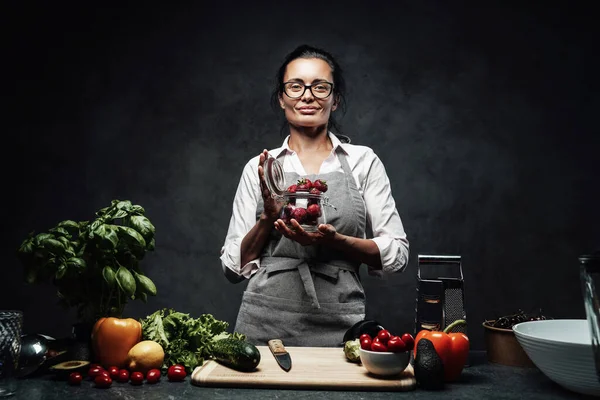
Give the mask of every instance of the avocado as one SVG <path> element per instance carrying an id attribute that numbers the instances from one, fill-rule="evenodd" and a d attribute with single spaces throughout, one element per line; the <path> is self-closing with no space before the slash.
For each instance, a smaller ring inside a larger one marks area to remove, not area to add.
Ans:
<path id="1" fill-rule="evenodd" d="M 418 384 L 424 389 L 431 389 L 433 390 L 442 389 L 444 385 L 444 367 L 441 359 L 437 353 L 433 344 L 430 340 L 424 338 L 419 340 L 416 350 L 416 355 L 414 365 L 414 374 Z"/>
<path id="2" fill-rule="evenodd" d="M 67 379 L 70 373 L 74 372 L 78 372 L 85 376 L 90 364 L 90 361 L 84 360 L 69 360 L 54 365 L 49 368 L 50 371 L 55 373 L 58 379 Z"/>

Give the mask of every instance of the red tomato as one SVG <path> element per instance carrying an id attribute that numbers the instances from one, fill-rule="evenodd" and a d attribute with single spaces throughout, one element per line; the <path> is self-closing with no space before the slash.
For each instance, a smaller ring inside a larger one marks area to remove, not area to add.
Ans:
<path id="1" fill-rule="evenodd" d="M 383 344 L 387 344 L 388 340 L 390 339 L 391 335 L 389 331 L 385 329 L 383 329 L 378 332 L 377 336 L 379 339 Z"/>
<path id="2" fill-rule="evenodd" d="M 159 369 L 152 369 L 147 372 L 146 379 L 148 383 L 156 383 L 160 380 L 161 374 L 161 373 Z"/>
<path id="3" fill-rule="evenodd" d="M 184 367 L 180 365 L 174 365 L 169 367 L 167 375 L 168 376 L 168 380 L 174 382 L 179 381 L 183 381 L 186 376 L 187 375 Z"/>
<path id="4" fill-rule="evenodd" d="M 362 341 L 363 339 L 368 338 L 369 340 L 373 340 L 372 339 L 370 335 L 365 333 L 365 334 L 360 335 L 359 339 Z"/>
<path id="5" fill-rule="evenodd" d="M 120 369 L 118 375 L 118 379 L 117 377 L 118 382 L 125 383 L 129 381 L 129 377 L 130 377 L 129 371 L 125 369 Z"/>
<path id="6" fill-rule="evenodd" d="M 372 341 L 370 337 L 368 337 L 360 339 L 360 344 L 362 349 L 365 350 L 371 350 L 371 347 Z"/>
<path id="7" fill-rule="evenodd" d="M 139 372 L 132 372 L 130 376 L 131 384 L 136 385 L 140 385 L 143 383 L 144 377 L 143 373 Z"/>
<path id="8" fill-rule="evenodd" d="M 380 342 L 373 341 L 371 347 L 371 351 L 382 352 L 387 352 L 387 346 L 379 341 Z"/>
<path id="9" fill-rule="evenodd" d="M 115 366 L 111 366 L 108 370 L 110 378 L 114 380 L 118 378 L 119 374 L 119 368 Z"/>
<path id="10" fill-rule="evenodd" d="M 401 338 L 397 336 L 392 336 L 387 343 L 388 351 L 393 352 L 403 352 L 407 350 L 408 350 L 407 346 Z"/>
<path id="11" fill-rule="evenodd" d="M 408 333 L 404 333 L 401 337 L 402 341 L 405 343 L 408 350 L 412 350 L 414 347 L 414 338 L 412 335 Z"/>
<path id="12" fill-rule="evenodd" d="M 106 371 L 101 367 L 93 367 L 88 370 L 88 376 L 93 379 L 94 378 L 97 376 L 102 374 L 102 373 Z"/>
<path id="13" fill-rule="evenodd" d="M 93 368 L 99 368 L 104 369 L 101 365 L 96 363 L 92 363 L 92 365 L 91 363 L 89 367 L 90 369 Z"/>
<path id="14" fill-rule="evenodd" d="M 71 373 L 70 373 L 68 380 L 68 383 L 71 385 L 80 385 L 83 379 L 81 373 L 75 372 Z"/>
<path id="15" fill-rule="evenodd" d="M 106 388 L 110 387 L 112 383 L 112 379 L 107 375 L 99 375 L 94 378 L 94 382 L 96 386 L 97 387 L 102 388 Z"/>

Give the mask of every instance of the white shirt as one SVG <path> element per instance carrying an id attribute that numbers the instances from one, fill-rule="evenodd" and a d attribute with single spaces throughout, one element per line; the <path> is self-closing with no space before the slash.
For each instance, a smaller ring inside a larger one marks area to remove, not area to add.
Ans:
<path id="1" fill-rule="evenodd" d="M 382 270 L 375 270 L 369 267 L 369 274 L 380 277 L 386 273 L 402 272 L 407 266 L 409 252 L 409 243 L 393 198 L 389 180 L 383 164 L 370 147 L 342 143 L 334 134 L 328 133 L 333 146 L 332 151 L 322 164 L 319 173 L 323 174 L 343 170 L 335 151 L 339 146 L 344 152 L 360 193 L 364 200 L 367 222 L 373 233 L 373 237 L 369 239 L 374 241 L 379 248 Z M 260 268 L 260 259 L 255 259 L 241 267 L 241 241 L 256 223 L 256 207 L 261 196 L 258 173 L 259 155 L 248 161 L 244 168 L 238 185 L 233 204 L 233 210 L 224 244 L 221 250 L 221 261 L 223 269 L 227 268 L 239 275 L 248 278 Z M 287 135 L 281 147 L 268 151 L 271 156 L 277 158 L 283 155 L 283 172 L 293 171 L 300 175 L 307 175 L 297 154 L 288 147 L 289 136 Z"/>

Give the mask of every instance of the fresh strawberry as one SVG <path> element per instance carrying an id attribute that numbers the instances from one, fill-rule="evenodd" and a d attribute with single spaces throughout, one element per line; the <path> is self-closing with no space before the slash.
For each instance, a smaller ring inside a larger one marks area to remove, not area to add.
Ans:
<path id="1" fill-rule="evenodd" d="M 314 186 L 309 190 L 310 195 L 311 194 L 316 195 L 320 195 L 322 192 Z"/>
<path id="2" fill-rule="evenodd" d="M 317 217 L 321 216 L 321 209 L 319 205 L 317 204 L 312 204 L 308 206 L 307 209 L 308 216 L 313 218 L 314 219 L 319 218 Z"/>
<path id="3" fill-rule="evenodd" d="M 287 192 L 291 193 L 295 193 L 297 189 L 297 185 L 294 184 L 292 185 L 287 188 Z"/>
<path id="4" fill-rule="evenodd" d="M 309 191 L 312 187 L 312 182 L 307 178 L 302 178 L 298 180 L 297 187 L 297 191 Z"/>
<path id="5" fill-rule="evenodd" d="M 300 208 L 295 208 L 292 213 L 291 218 L 295 219 L 299 224 L 301 224 L 305 221 L 307 214 L 307 213 L 306 209 L 302 208 L 298 207 Z"/>
<path id="6" fill-rule="evenodd" d="M 294 205 L 290 202 L 284 208 L 284 212 L 286 216 L 291 216 L 293 212 L 294 208 L 295 209 Z"/>
<path id="7" fill-rule="evenodd" d="M 329 189 L 328 188 L 326 181 L 319 179 L 318 179 L 313 182 L 313 186 L 321 192 L 325 192 Z"/>

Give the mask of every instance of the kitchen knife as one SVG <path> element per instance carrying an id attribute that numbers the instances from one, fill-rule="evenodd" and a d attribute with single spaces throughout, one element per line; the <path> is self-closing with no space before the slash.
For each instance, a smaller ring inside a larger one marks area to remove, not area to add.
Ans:
<path id="1" fill-rule="evenodd" d="M 291 358 L 289 354 L 285 348 L 281 340 L 277 339 L 273 339 L 268 341 L 268 346 L 275 358 L 280 367 L 287 372 L 289 372 L 292 366 L 291 362 Z"/>

